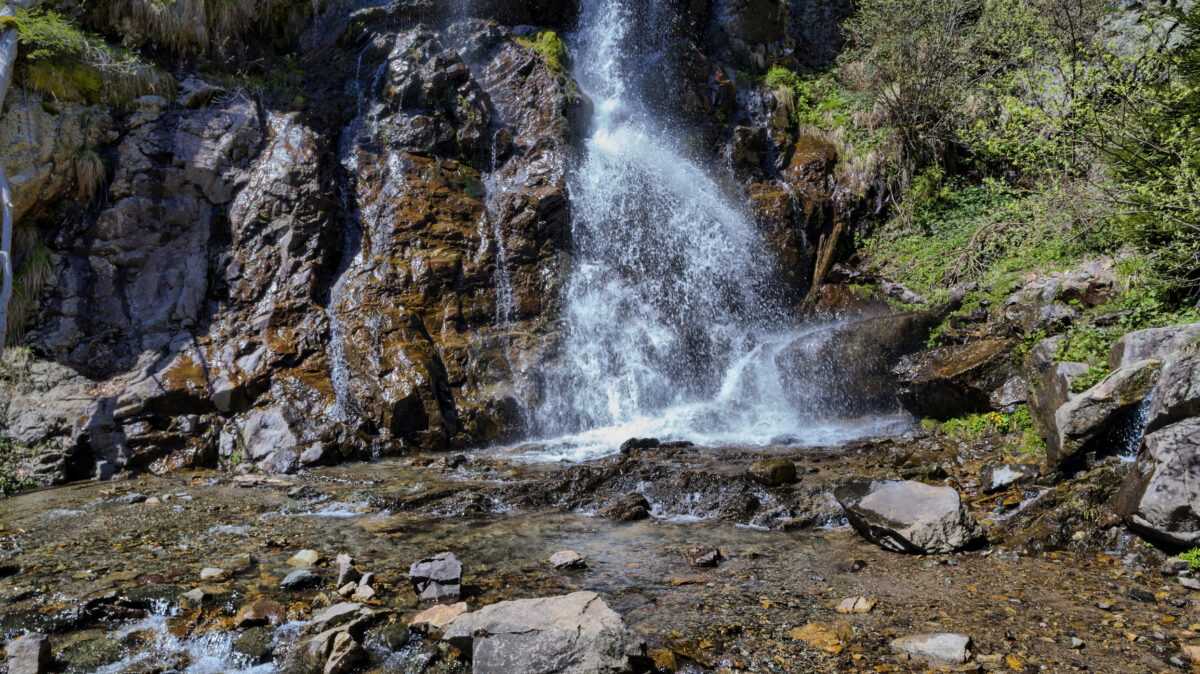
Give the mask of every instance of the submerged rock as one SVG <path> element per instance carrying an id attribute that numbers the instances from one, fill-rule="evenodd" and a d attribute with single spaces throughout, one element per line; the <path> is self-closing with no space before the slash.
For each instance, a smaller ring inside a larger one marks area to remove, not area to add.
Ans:
<path id="1" fill-rule="evenodd" d="M 619 674 L 633 671 L 645 656 L 645 645 L 642 639 L 626 627 L 623 620 L 595 592 L 577 592 L 565 596 L 500 602 L 458 617 L 446 629 L 443 638 L 470 655 L 474 674 L 506 674 L 519 671 L 529 674 Z"/>
<path id="2" fill-rule="evenodd" d="M 418 598 L 423 601 L 457 600 L 461 592 L 462 566 L 453 553 L 444 552 L 432 557 L 420 560 L 410 566 L 409 577 Z"/>
<path id="3" fill-rule="evenodd" d="M 910 481 L 874 482 L 854 481 L 836 490 L 835 495 L 852 526 L 867 539 L 890 551 L 922 554 L 949 553 L 967 546 L 980 537 L 978 524 L 963 503 L 957 491 L 950 487 L 938 487 Z"/>
<path id="4" fill-rule="evenodd" d="M 796 468 L 793 462 L 784 458 L 773 458 L 756 461 L 750 466 L 749 473 L 753 479 L 764 486 L 775 487 L 796 482 Z"/>
<path id="5" fill-rule="evenodd" d="M 556 553 L 550 557 L 549 562 L 551 566 L 557 569 L 576 569 L 585 567 L 586 565 L 582 556 L 577 552 L 570 550 L 564 550 Z"/>
<path id="6" fill-rule="evenodd" d="M 719 549 L 711 547 L 698 547 L 689 549 L 686 554 L 689 565 L 695 567 L 716 567 L 721 561 L 724 558 Z"/>
<path id="7" fill-rule="evenodd" d="M 1130 527 L 1144 536 L 1170 544 L 1188 547 L 1200 545 L 1200 418 L 1192 418 L 1164 427 L 1145 437 L 1133 470 L 1118 497 L 1119 507 Z"/>
<path id="8" fill-rule="evenodd" d="M 917 656 L 935 659 L 957 664 L 965 663 L 969 656 L 968 647 L 970 643 L 970 637 L 962 634 L 946 633 L 935 633 L 931 634 L 918 634 L 898 638 L 889 643 L 894 650 Z"/>
<path id="9" fill-rule="evenodd" d="M 281 582 L 279 586 L 285 589 L 299 589 L 317 584 L 320 578 L 314 573 L 306 569 L 298 569 L 288 574 Z"/>
<path id="10" fill-rule="evenodd" d="M 1016 484 L 1025 482 L 1035 479 L 1039 474 L 1039 468 L 1036 464 L 1006 462 L 985 465 L 980 472 L 980 485 L 985 493 L 996 493 Z"/>

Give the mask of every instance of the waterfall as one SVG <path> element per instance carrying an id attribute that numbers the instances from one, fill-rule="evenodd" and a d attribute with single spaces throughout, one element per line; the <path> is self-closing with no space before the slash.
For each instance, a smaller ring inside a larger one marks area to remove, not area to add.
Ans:
<path id="1" fill-rule="evenodd" d="M 652 17 L 661 1 L 587 0 L 572 45 L 575 76 L 596 107 L 583 163 L 574 171 L 569 184 L 573 207 L 573 264 L 564 288 L 563 343 L 561 359 L 547 366 L 544 403 L 534 416 L 538 428 L 546 457 L 581 458 L 612 451 L 622 440 L 634 436 L 691 439 L 698 442 L 764 444 L 777 435 L 812 436 L 813 428 L 785 400 L 774 355 L 796 335 L 770 254 L 750 218 L 701 165 L 682 151 L 686 144 L 656 112 L 658 101 L 640 99 L 644 78 L 662 77 L 664 53 L 647 48 L 644 32 L 659 24 Z"/>

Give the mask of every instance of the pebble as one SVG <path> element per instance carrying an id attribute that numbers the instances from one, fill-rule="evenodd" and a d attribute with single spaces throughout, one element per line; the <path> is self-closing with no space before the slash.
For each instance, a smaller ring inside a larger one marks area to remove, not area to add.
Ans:
<path id="1" fill-rule="evenodd" d="M 1179 577 L 1178 581 L 1180 585 L 1190 590 L 1200 591 L 1200 581 L 1195 578 L 1187 577 Z"/>
<path id="2" fill-rule="evenodd" d="M 178 602 L 181 608 L 186 609 L 201 605 L 205 600 L 209 598 L 209 594 L 202 588 L 195 588 L 180 595 Z"/>
<path id="3" fill-rule="evenodd" d="M 843 614 L 860 614 L 869 613 L 875 606 L 878 601 L 859 596 L 843 599 L 836 608 L 837 612 Z"/>
<path id="4" fill-rule="evenodd" d="M 1085 646 L 1085 642 L 1077 637 L 1071 637 L 1070 642 L 1070 649 L 1075 650 L 1081 649 Z"/>
<path id="5" fill-rule="evenodd" d="M 689 550 L 686 555 L 689 564 L 694 567 L 714 567 L 718 565 L 723 558 L 719 548 L 696 547 Z"/>
<path id="6" fill-rule="evenodd" d="M 207 567 L 201 570 L 200 575 L 200 580 L 213 580 L 223 578 L 227 573 L 225 569 L 214 567 Z"/>
<path id="7" fill-rule="evenodd" d="M 302 567 L 313 566 L 320 560 L 319 554 L 315 550 L 305 549 L 297 553 L 285 562 L 292 566 Z"/>
<path id="8" fill-rule="evenodd" d="M 1114 602 L 1105 601 L 1101 601 L 1096 603 L 1096 607 L 1102 610 L 1107 611 L 1112 609 L 1114 605 Z"/>

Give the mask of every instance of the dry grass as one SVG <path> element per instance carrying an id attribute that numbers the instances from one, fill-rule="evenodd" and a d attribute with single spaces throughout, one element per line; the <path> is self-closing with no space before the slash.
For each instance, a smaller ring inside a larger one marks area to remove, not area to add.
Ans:
<path id="1" fill-rule="evenodd" d="M 90 202 L 106 181 L 106 168 L 99 154 L 93 149 L 89 147 L 80 149 L 71 160 L 71 168 L 74 180 L 74 193 L 77 199 Z"/>
<path id="2" fill-rule="evenodd" d="M 108 6 L 111 21 L 116 25 L 131 24 L 150 41 L 181 55 L 193 55 L 201 53 L 214 46 L 219 50 L 230 38 L 250 26 L 260 23 L 270 15 L 275 0 L 113 0 Z"/>
<path id="3" fill-rule="evenodd" d="M 15 262 L 13 292 L 8 309 L 8 322 L 6 328 L 6 344 L 16 344 L 23 338 L 31 315 L 43 289 L 54 273 L 53 263 L 50 249 L 40 240 L 34 227 L 26 225 L 15 228 L 13 245 Z"/>

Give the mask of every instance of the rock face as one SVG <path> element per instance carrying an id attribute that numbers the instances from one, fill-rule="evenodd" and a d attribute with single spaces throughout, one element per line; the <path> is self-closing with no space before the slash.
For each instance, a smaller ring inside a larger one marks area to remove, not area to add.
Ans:
<path id="1" fill-rule="evenodd" d="M 1132 472 L 1118 497 L 1118 504 L 1130 527 L 1145 536 L 1173 545 L 1192 547 L 1200 544 L 1200 418 L 1194 417 L 1162 428 L 1145 436 L 1141 450 Z"/>
<path id="2" fill-rule="evenodd" d="M 894 370 L 901 385 L 898 397 L 903 407 L 916 417 L 944 420 L 990 409 L 993 392 L 1003 386 L 1010 374 L 1009 352 L 1012 342 L 1006 339 L 985 339 L 964 344 L 940 347 L 902 358 Z"/>
<path id="3" fill-rule="evenodd" d="M 867 539 L 890 551 L 921 554 L 949 553 L 967 546 L 980 536 L 978 525 L 961 500 L 957 491 L 950 487 L 936 487 L 912 481 L 870 482 L 850 482 L 834 492 L 852 526 Z"/>
<path id="4" fill-rule="evenodd" d="M 473 672 L 480 674 L 502 674 L 519 671 L 535 674 L 615 674 L 632 672 L 645 656 L 645 642 L 626 627 L 622 619 L 595 592 L 577 592 L 565 596 L 500 602 L 456 618 L 445 631 L 443 638 L 471 655 Z"/>
<path id="5" fill-rule="evenodd" d="M 1039 435 L 1053 443 L 1057 443 L 1057 426 L 1054 416 L 1059 408 L 1078 395 L 1071 390 L 1072 383 L 1088 370 L 1088 365 L 1084 363 L 1067 362 L 1050 365 L 1038 376 L 1038 382 L 1033 391 L 1029 406 L 1032 421 Z"/>
<path id="6" fill-rule="evenodd" d="M 1161 362 L 1155 359 L 1147 359 L 1130 364 L 1114 372 L 1092 388 L 1067 402 L 1055 412 L 1054 419 L 1056 432 L 1047 443 L 1047 465 L 1058 470 L 1071 463 L 1086 452 L 1095 451 L 1111 454 L 1120 451 L 1122 443 L 1129 444 L 1129 439 L 1116 436 L 1127 431 L 1133 412 L 1147 399 L 1153 389 L 1162 366 Z"/>
<path id="7" fill-rule="evenodd" d="M 1189 324 L 1148 329 L 1127 333 L 1118 339 L 1110 348 L 1108 363 L 1110 369 L 1115 370 L 1141 360 L 1152 358 L 1163 359 L 1174 350 L 1200 337 L 1200 323 Z"/>
<path id="8" fill-rule="evenodd" d="M 1151 433 L 1165 426 L 1188 418 L 1200 416 L 1200 337 L 1169 354 L 1164 361 L 1162 371 L 1155 388 L 1154 396 L 1148 412 L 1146 432 Z"/>

